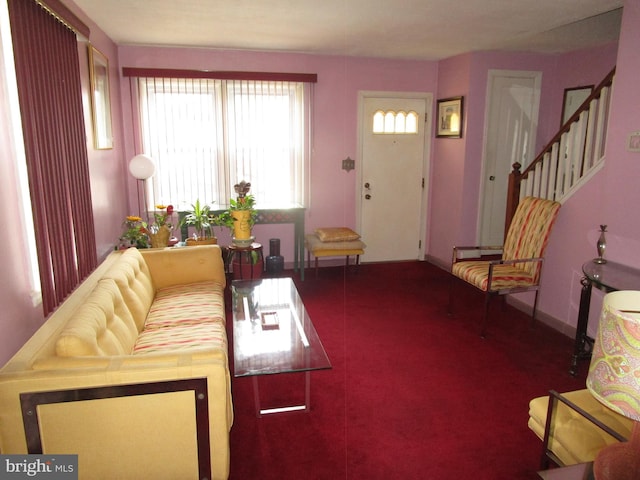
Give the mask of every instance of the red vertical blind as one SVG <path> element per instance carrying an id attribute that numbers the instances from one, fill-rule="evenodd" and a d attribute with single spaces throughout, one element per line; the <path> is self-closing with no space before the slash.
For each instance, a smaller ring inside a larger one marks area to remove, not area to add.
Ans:
<path id="1" fill-rule="evenodd" d="M 97 259 L 84 124 L 77 38 L 73 31 L 33 0 L 8 0 L 25 147 L 43 300 L 44 315 L 53 311 L 64 299 L 97 265 Z"/>

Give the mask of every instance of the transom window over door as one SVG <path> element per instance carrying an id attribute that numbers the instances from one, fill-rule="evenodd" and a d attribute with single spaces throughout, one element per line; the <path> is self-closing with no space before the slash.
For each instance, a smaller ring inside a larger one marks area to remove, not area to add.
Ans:
<path id="1" fill-rule="evenodd" d="M 384 112 L 382 110 L 378 110 L 373 115 L 372 130 L 374 134 L 418 134 L 418 114 L 414 111 L 405 112 L 401 111 L 396 112 L 391 110 Z"/>
<path id="2" fill-rule="evenodd" d="M 250 182 L 258 205 L 272 206 L 305 205 L 309 152 L 310 83 L 297 81 L 241 80 L 206 78 L 184 78 L 140 77 L 133 82 L 138 94 L 142 152 L 152 157 L 156 164 L 156 173 L 147 183 L 149 208 L 156 204 L 172 204 L 179 210 L 187 207 L 197 199 L 203 202 L 223 206 L 235 195 L 233 186 L 243 180 Z"/>

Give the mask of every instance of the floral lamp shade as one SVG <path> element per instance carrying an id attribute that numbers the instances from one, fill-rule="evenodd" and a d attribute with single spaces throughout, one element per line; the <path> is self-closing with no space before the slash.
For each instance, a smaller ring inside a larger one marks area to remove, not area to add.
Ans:
<path id="1" fill-rule="evenodd" d="M 595 343 L 587 383 L 587 387 L 598 400 L 616 412 L 640 422 L 640 291 L 620 291 L 605 295 L 597 339 Z"/>
<path id="2" fill-rule="evenodd" d="M 635 421 L 631 436 L 628 442 L 612 445 L 601 450 L 594 463 L 594 471 L 596 480 L 611 479 L 640 479 L 640 369 L 640 291 L 619 291 L 605 295 L 597 335 L 594 346 L 587 382 L 587 388 L 600 402 L 614 411 Z"/>

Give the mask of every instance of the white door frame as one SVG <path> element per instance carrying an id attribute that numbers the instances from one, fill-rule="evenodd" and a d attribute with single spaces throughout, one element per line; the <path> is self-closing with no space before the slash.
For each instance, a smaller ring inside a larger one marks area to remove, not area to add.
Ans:
<path id="1" fill-rule="evenodd" d="M 427 223 L 427 199 L 429 198 L 431 145 L 433 137 L 432 129 L 433 105 L 433 94 L 424 92 L 367 91 L 358 91 L 358 110 L 357 121 L 358 137 L 356 157 L 356 223 L 357 231 L 361 231 L 361 227 L 363 188 L 362 168 L 363 162 L 363 128 L 368 124 L 363 122 L 365 98 L 408 98 L 421 99 L 425 101 L 425 108 L 426 120 L 424 124 L 425 130 L 422 169 L 424 184 L 422 191 L 420 210 L 420 235 L 421 241 L 419 251 L 419 260 L 424 260 L 426 251 L 428 251 Z"/>
<path id="2" fill-rule="evenodd" d="M 532 122 L 536 125 L 529 140 L 532 154 L 531 160 L 535 159 L 535 148 L 538 124 L 541 93 L 542 71 L 507 70 L 491 69 L 488 71 L 485 104 L 484 123 L 480 181 L 478 209 L 477 214 L 476 235 L 477 243 L 480 242 L 482 234 L 482 224 L 485 200 L 486 178 L 487 141 L 489 126 L 490 107 L 489 103 L 491 99 L 494 78 L 506 76 L 533 79 L 535 92 L 538 109 L 533 114 Z"/>

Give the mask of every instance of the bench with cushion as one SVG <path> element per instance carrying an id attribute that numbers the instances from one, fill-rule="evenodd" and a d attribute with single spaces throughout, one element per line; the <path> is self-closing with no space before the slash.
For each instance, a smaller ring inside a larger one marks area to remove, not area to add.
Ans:
<path id="1" fill-rule="evenodd" d="M 351 229 L 346 227 L 325 227 L 316 229 L 314 233 L 305 235 L 305 247 L 307 250 L 307 259 L 309 268 L 311 268 L 311 254 L 315 259 L 315 270 L 317 276 L 318 270 L 318 259 L 321 257 L 329 257 L 346 256 L 346 266 L 349 266 L 349 257 L 353 255 L 356 256 L 356 265 L 358 265 L 360 260 L 360 255 L 364 254 L 365 244 L 361 239 L 359 234 Z"/>

